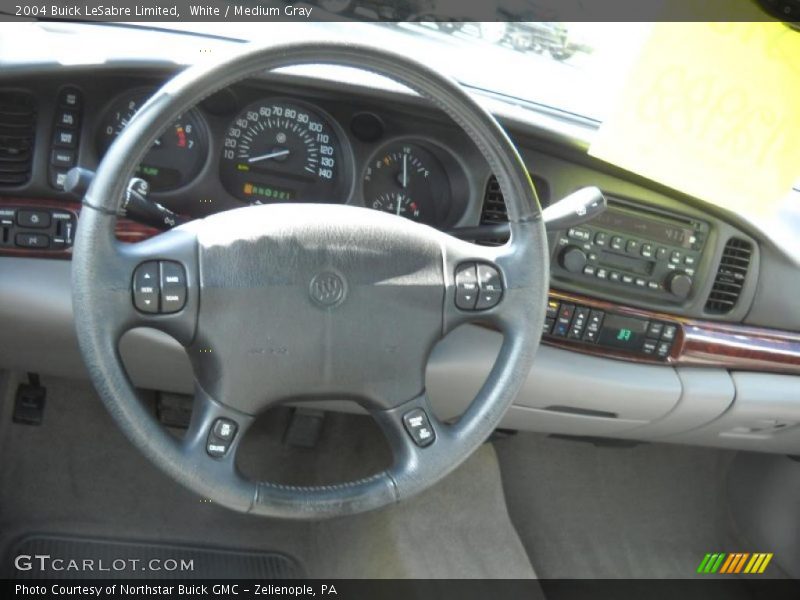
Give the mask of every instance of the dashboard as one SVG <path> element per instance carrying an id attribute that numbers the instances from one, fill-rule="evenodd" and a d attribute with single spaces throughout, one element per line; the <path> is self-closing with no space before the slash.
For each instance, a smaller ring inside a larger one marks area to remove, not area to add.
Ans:
<path id="1" fill-rule="evenodd" d="M 584 225 L 549 233 L 551 285 L 542 349 L 529 387 L 509 414 L 507 426 L 568 433 L 619 436 L 673 414 L 678 428 L 720 422 L 709 435 L 684 438 L 698 443 L 761 449 L 769 435 L 772 450 L 782 451 L 800 441 L 800 411 L 783 404 L 737 402 L 744 413 L 731 412 L 736 390 L 796 390 L 800 364 L 800 281 L 795 263 L 756 229 L 734 215 L 595 160 L 586 154 L 586 144 L 524 115 L 496 113 L 518 147 L 545 207 L 583 186 L 598 186 L 608 198 L 608 211 Z M 151 187 L 151 198 L 187 219 L 257 203 L 340 203 L 388 212 L 453 233 L 491 231 L 476 237 L 476 243 L 501 244 L 506 216 L 502 190 L 479 150 L 459 128 L 425 101 L 409 93 L 296 75 L 272 74 L 219 91 L 177 119 L 156 142 L 136 171 Z M 0 79 L 0 322 L 17 342 L 12 348 L 0 343 L 0 366 L 69 375 L 82 369 L 72 326 L 69 275 L 72 237 L 80 224 L 80 198 L 63 191 L 65 172 L 75 165 L 93 170 L 131 116 L 175 70 L 157 65 L 128 67 L 75 66 L 4 74 Z M 490 332 L 459 332 L 441 359 L 460 373 L 447 375 L 445 395 L 456 405 L 471 392 L 458 386 L 480 377 L 493 352 Z M 141 338 L 128 368 L 144 388 L 182 391 L 177 375 L 185 367 L 167 341 L 155 352 L 152 338 Z M 117 238 L 134 243 L 159 232 L 122 217 L 117 224 Z M 774 421 L 775 432 L 741 433 L 743 426 Z M 704 400 L 689 402 L 690 419 L 680 406 L 694 393 Z M 776 377 L 763 384 L 749 375 Z M 596 393 L 587 398 L 584 385 L 591 385 Z"/>
<path id="2" fill-rule="evenodd" d="M 442 134 L 441 124 L 411 110 L 403 111 L 367 102 L 357 104 L 329 94 L 315 94 L 273 81 L 269 84 L 251 81 L 219 92 L 178 118 L 158 139 L 137 168 L 137 176 L 149 182 L 153 199 L 190 218 L 249 204 L 284 202 L 344 203 L 389 212 L 445 230 L 468 218 L 467 208 L 479 201 L 480 192 L 468 175 L 479 155 L 462 135 Z M 108 148 L 136 111 L 163 81 L 165 76 L 144 76 L 136 72 L 99 78 L 77 76 L 60 82 L 47 78 L 27 80 L 26 88 L 37 101 L 37 123 L 45 139 L 36 139 L 34 163 L 46 155 L 47 168 L 32 167 L 31 176 L 22 188 L 43 197 L 61 197 L 67 171 L 75 165 L 94 170 Z M 46 132 L 51 122 L 52 138 Z"/>

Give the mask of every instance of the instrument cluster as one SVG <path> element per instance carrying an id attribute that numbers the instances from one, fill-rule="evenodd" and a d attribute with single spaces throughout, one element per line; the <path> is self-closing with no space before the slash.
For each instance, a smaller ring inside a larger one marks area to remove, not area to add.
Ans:
<path id="1" fill-rule="evenodd" d="M 137 169 L 137 175 L 149 182 L 155 197 L 166 204 L 186 204 L 179 201 L 191 194 L 216 197 L 217 210 L 244 204 L 264 204 L 280 202 L 346 203 L 383 211 L 439 228 L 452 227 L 465 213 L 469 198 L 469 185 L 462 161 L 453 149 L 427 133 L 416 132 L 413 127 L 387 127 L 384 119 L 375 111 L 358 111 L 336 118 L 318 105 L 292 96 L 270 95 L 242 100 L 231 91 L 212 102 L 204 103 L 180 116 L 157 140 Z M 96 125 L 95 138 L 98 157 L 102 156 L 154 89 L 135 89 L 122 93 L 108 103 Z"/>

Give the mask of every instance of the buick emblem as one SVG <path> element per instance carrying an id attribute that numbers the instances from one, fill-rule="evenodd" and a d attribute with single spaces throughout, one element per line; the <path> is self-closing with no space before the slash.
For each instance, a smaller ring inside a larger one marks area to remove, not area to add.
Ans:
<path id="1" fill-rule="evenodd" d="M 325 307 L 331 307 L 337 305 L 344 299 L 346 291 L 345 282 L 341 276 L 332 272 L 323 272 L 316 275 L 311 281 L 309 290 L 311 298 L 319 305 Z"/>

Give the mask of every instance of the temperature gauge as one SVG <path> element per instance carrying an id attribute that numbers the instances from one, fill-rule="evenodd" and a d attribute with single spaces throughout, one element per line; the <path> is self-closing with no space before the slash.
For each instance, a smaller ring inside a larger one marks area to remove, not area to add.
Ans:
<path id="1" fill-rule="evenodd" d="M 438 158 L 430 151 L 418 144 L 405 142 L 393 142 L 381 149 L 370 161 L 363 178 L 364 197 L 366 206 L 429 224 L 434 225 L 440 222 L 449 209 L 451 190 L 448 176 Z"/>

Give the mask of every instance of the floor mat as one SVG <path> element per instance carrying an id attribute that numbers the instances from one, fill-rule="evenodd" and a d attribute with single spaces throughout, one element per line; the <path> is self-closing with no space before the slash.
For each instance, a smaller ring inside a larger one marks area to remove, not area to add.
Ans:
<path id="1" fill-rule="evenodd" d="M 744 541 L 737 539 L 725 497 L 724 477 L 734 452 L 663 444 L 646 444 L 628 448 L 598 447 L 592 444 L 529 434 L 520 434 L 496 443 L 510 515 L 540 578 L 691 578 L 706 553 L 741 548 Z"/>
<path id="2" fill-rule="evenodd" d="M 33 535 L 25 538 L 12 548 L 3 565 L 13 565 L 15 556 L 48 558 L 25 559 L 18 565 L 23 568 L 0 571 L 0 578 L 23 579 L 147 578 L 176 579 L 208 578 L 215 579 L 300 579 L 304 577 L 303 569 L 297 560 L 284 554 L 275 552 L 248 552 L 180 545 L 42 535 Z"/>
<path id="3" fill-rule="evenodd" d="M 42 533 L 59 536 L 229 548 L 256 553 L 277 550 L 297 558 L 310 578 L 383 578 L 390 577 L 471 578 L 491 577 L 530 578 L 535 575 L 507 512 L 497 459 L 492 445 L 484 445 L 467 462 L 433 488 L 405 502 L 361 515 L 318 522 L 288 521 L 255 517 L 226 510 L 180 486 L 154 467 L 124 438 L 87 382 L 46 378 L 43 382 L 48 390 L 47 409 L 40 427 L 25 426 L 11 423 L 9 397 L 0 414 L 0 557 L 8 556 L 8 549 L 29 534 Z M 253 477 L 272 477 L 288 483 L 320 483 L 327 479 L 348 480 L 379 468 L 382 462 L 371 418 L 330 414 L 316 449 L 291 449 L 281 442 L 285 423 L 278 412 L 253 429 L 253 437 L 240 464 Z"/>

